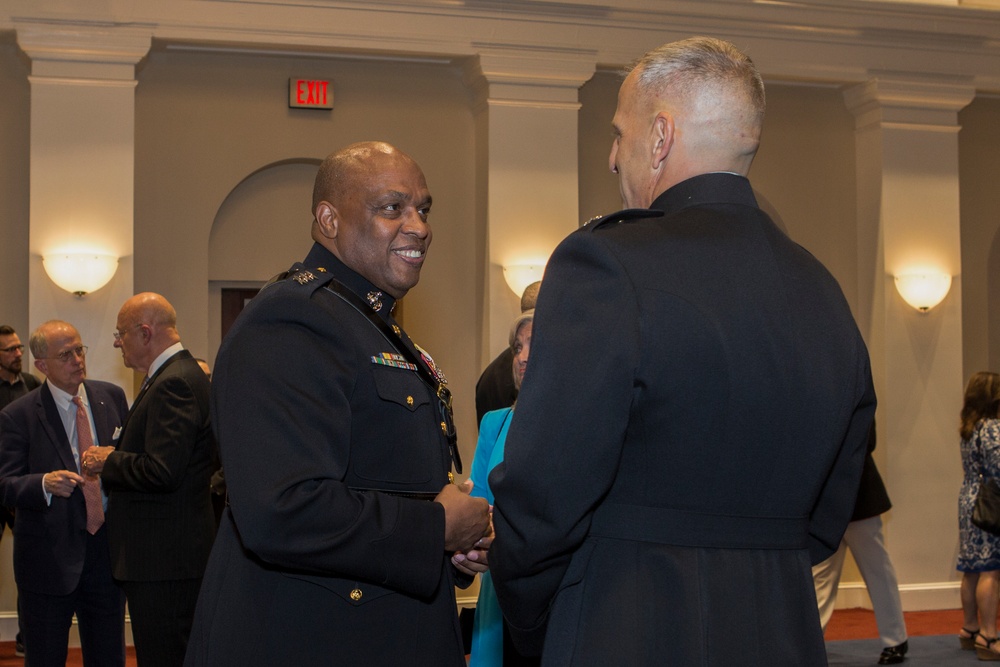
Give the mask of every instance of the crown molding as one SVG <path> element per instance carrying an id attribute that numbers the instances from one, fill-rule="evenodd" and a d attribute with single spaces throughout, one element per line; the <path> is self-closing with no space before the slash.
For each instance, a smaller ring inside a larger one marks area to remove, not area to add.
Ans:
<path id="1" fill-rule="evenodd" d="M 159 47 L 212 51 L 231 49 L 244 53 L 326 57 L 362 57 L 444 61 L 486 55 L 499 44 L 510 54 L 521 50 L 525 63 L 537 53 L 587 54 L 584 60 L 599 67 L 620 67 L 660 43 L 697 34 L 709 34 L 731 40 L 750 54 L 767 79 L 841 85 L 866 81 L 876 69 L 958 78 L 985 92 L 1000 92 L 1000 0 L 966 3 L 833 0 L 766 1 L 758 0 L 566 0 L 136 0 L 104 3 L 90 11 L 85 0 L 36 4 L 23 0 L 0 0 L 0 28 L 22 33 L 48 24 L 71 34 L 74 29 L 114 41 L 113 34 L 149 35 Z"/>

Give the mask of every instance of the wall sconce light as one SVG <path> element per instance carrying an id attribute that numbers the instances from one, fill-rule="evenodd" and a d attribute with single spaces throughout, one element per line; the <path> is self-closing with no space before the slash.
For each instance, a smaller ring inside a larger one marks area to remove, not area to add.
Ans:
<path id="1" fill-rule="evenodd" d="M 96 253 L 60 253 L 44 256 L 43 261 L 44 269 L 52 281 L 61 288 L 79 297 L 97 290 L 109 282 L 117 270 L 118 258 L 111 255 Z"/>
<path id="2" fill-rule="evenodd" d="M 911 306 L 921 312 L 926 312 L 940 303 L 947 295 L 950 289 L 952 278 L 949 274 L 937 271 L 925 271 L 904 274 L 895 276 L 895 285 L 902 298 Z"/>
<path id="3" fill-rule="evenodd" d="M 533 264 L 531 265 L 512 265 L 503 267 L 504 278 L 511 290 L 520 298 L 523 294 L 527 286 L 537 281 L 541 280 L 544 272 L 544 265 L 540 264 Z"/>

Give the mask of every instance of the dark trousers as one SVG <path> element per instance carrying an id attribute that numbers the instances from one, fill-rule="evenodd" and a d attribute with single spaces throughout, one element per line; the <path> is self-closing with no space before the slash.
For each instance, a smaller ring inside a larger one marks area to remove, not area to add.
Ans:
<path id="1" fill-rule="evenodd" d="M 193 622 L 194 611 L 201 583 L 201 578 L 195 579 L 159 581 L 124 581 L 120 583 L 125 592 L 127 600 L 138 667 L 181 667 L 184 657 Z"/>
<path id="2" fill-rule="evenodd" d="M 89 667 L 125 667 L 124 594 L 112 579 L 106 531 L 103 526 L 96 535 L 87 537 L 87 551 L 79 584 L 73 592 L 67 595 L 48 595 L 25 590 L 20 591 L 20 618 L 23 624 L 23 636 L 26 667 L 66 667 L 69 634 L 73 615 L 77 615 L 84 666 Z"/>
<path id="3" fill-rule="evenodd" d="M 539 667 L 541 663 L 540 656 L 527 657 L 521 654 L 515 646 L 510 636 L 509 627 L 505 619 L 502 626 L 503 651 L 502 662 L 503 667 Z"/>

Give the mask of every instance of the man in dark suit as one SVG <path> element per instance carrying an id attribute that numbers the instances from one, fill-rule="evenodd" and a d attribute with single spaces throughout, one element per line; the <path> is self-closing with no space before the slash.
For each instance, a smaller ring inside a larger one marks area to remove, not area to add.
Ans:
<path id="1" fill-rule="evenodd" d="M 178 667 L 183 661 L 199 589 L 216 530 L 208 480 L 218 463 L 209 420 L 209 379 L 189 352 L 183 348 L 176 326 L 176 311 L 163 296 L 144 292 L 127 300 L 118 314 L 114 345 L 121 349 L 125 365 L 147 376 L 127 416 L 117 449 L 99 448 L 88 453 L 84 460 L 98 472 L 110 494 L 108 517 L 113 573 L 127 595 L 138 666 Z"/>
<path id="2" fill-rule="evenodd" d="M 427 353 L 416 347 L 392 316 L 394 304 L 416 284 L 431 240 L 430 196 L 422 171 L 410 157 L 384 142 L 364 142 L 329 155 L 317 173 L 313 199 L 312 248 L 303 262 L 263 289 L 242 312 L 222 344 L 213 372 L 213 419 L 221 447 L 229 500 L 206 574 L 185 664 L 191 667 L 226 665 L 326 665 L 462 667 L 465 663 L 454 592 L 455 583 L 467 585 L 481 553 L 453 563 L 454 551 L 472 549 L 489 528 L 488 502 L 469 496 L 470 486 L 449 483 L 452 460 L 457 454 L 446 379 Z"/>
<path id="3" fill-rule="evenodd" d="M 489 561 L 502 609 L 522 650 L 542 652 L 544 665 L 644 664 L 778 666 L 827 664 L 809 566 L 835 551 L 852 512 L 875 403 L 867 351 L 839 286 L 817 260 L 786 237 L 758 207 L 746 175 L 758 145 L 764 108 L 763 83 L 750 60 L 729 43 L 703 37 L 662 46 L 643 57 L 623 82 L 613 123 L 615 133 L 609 163 L 618 176 L 626 210 L 573 232 L 555 251 L 548 264 L 534 320 L 532 355 L 506 443 L 505 460 L 491 474 L 496 535 Z"/>
<path id="4" fill-rule="evenodd" d="M 27 665 L 61 667 L 66 664 L 69 632 L 74 613 L 77 617 L 85 666 L 125 665 L 124 618 L 125 597 L 112 578 L 104 513 L 106 499 L 100 489 L 100 480 L 81 466 L 81 453 L 90 447 L 111 443 L 128 410 L 123 390 L 110 383 L 86 380 L 85 352 L 78 331 L 63 321 L 47 321 L 32 334 L 30 344 L 37 368 L 47 379 L 39 389 L 13 402 L 0 413 L 0 503 L 15 507 L 14 573 L 18 587 Z"/>

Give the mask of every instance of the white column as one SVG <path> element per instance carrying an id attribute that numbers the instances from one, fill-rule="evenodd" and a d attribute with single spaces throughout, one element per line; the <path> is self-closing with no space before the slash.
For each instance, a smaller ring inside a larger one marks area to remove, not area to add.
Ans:
<path id="1" fill-rule="evenodd" d="M 477 194 L 480 222 L 486 221 L 482 366 L 507 345 L 508 328 L 519 311 L 519 297 L 505 283 L 502 266 L 513 264 L 544 264 L 557 244 L 580 225 L 578 209 L 578 90 L 594 73 L 597 63 L 594 53 L 562 50 L 531 50 L 493 45 L 481 47 L 467 77 L 476 94 Z"/>
<path id="2" fill-rule="evenodd" d="M 88 376 L 120 383 L 131 395 L 132 373 L 123 368 L 119 352 L 111 347 L 118 307 L 133 293 L 132 256 L 133 252 L 134 92 L 136 63 L 147 53 L 151 43 L 150 32 L 133 28 L 74 25 L 31 24 L 18 26 L 17 43 L 31 60 L 30 201 L 29 324 L 32 328 L 49 319 L 64 319 L 78 327 L 85 345 L 89 345 Z M 42 256 L 59 251 L 92 251 L 112 254 L 120 258 L 117 274 L 107 286 L 83 297 L 72 296 L 52 283 L 42 267 Z"/>
<path id="3" fill-rule="evenodd" d="M 973 87 L 945 82 L 879 76 L 845 91 L 845 100 L 856 118 L 856 143 L 859 269 L 858 322 L 869 346 L 878 398 L 878 447 L 875 457 L 894 506 L 884 522 L 888 548 L 898 573 L 905 608 L 913 610 L 959 606 L 954 562 L 957 544 L 957 496 L 961 480 L 957 425 L 964 387 L 962 372 L 961 270 L 957 112 L 973 99 Z M 950 293 L 939 306 L 922 314 L 904 302 L 895 288 L 894 276 L 909 269 L 935 267 L 954 276 Z"/>

